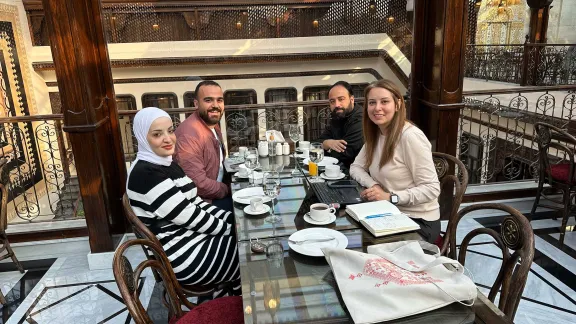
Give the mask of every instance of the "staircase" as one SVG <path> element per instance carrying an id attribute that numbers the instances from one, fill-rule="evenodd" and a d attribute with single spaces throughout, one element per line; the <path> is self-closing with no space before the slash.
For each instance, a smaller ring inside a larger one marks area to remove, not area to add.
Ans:
<path id="1" fill-rule="evenodd" d="M 58 193 L 59 199 L 54 210 L 55 220 L 82 218 L 84 217 L 84 212 L 80 192 L 79 184 L 77 176 L 72 176 L 67 179 L 64 185 Z"/>

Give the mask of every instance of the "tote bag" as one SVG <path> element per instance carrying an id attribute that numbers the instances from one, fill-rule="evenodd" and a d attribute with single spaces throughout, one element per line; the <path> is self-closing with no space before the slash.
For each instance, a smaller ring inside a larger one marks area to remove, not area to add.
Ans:
<path id="1" fill-rule="evenodd" d="M 364 253 L 342 249 L 324 248 L 323 252 L 332 269 L 342 297 L 355 323 L 374 323 L 396 319 L 430 311 L 457 301 L 470 307 L 476 298 L 477 288 L 473 281 L 464 274 L 464 268 L 459 262 L 439 255 L 438 248 L 426 242 L 414 241 L 403 241 L 372 246 L 368 247 L 368 253 Z M 428 250 L 434 248 L 433 255 L 424 253 L 423 246 Z"/>

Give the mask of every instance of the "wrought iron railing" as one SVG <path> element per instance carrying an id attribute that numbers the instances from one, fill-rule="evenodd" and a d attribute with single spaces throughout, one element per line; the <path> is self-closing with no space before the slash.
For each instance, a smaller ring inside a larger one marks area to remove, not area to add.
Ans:
<path id="1" fill-rule="evenodd" d="M 509 89 L 497 91 L 491 90 L 483 91 L 465 92 L 465 108 L 461 110 L 458 144 L 458 151 L 459 157 L 467 167 L 470 178 L 470 184 L 479 184 L 534 179 L 538 178 L 538 151 L 534 123 L 538 121 L 546 122 L 557 126 L 571 133 L 576 135 L 576 86 L 557 86 L 553 87 L 530 87 Z"/>
<path id="2" fill-rule="evenodd" d="M 490 45 L 480 45 L 472 44 L 466 46 L 465 76 L 473 78 L 514 83 L 522 85 L 567 85 L 576 84 L 576 44 L 535 44 L 527 43 L 525 44 Z"/>
<path id="3" fill-rule="evenodd" d="M 29 221 L 39 221 L 73 219 L 84 216 L 81 197 L 74 164 L 74 159 L 67 135 L 62 129 L 62 115 L 40 115 L 34 116 L 0 117 L 0 144 L 2 156 L 8 161 L 7 170 L 10 179 L 9 192 L 8 217 L 12 222 L 20 220 Z"/>

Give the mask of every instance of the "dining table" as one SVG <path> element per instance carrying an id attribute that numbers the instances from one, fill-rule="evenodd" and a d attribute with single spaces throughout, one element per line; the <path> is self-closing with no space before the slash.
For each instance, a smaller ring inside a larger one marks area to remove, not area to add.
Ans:
<path id="1" fill-rule="evenodd" d="M 301 172 L 295 175 L 292 171 L 297 163 L 302 163 L 301 159 L 285 156 L 281 159 L 275 157 L 261 158 L 261 164 L 266 166 L 260 171 L 274 170 L 279 172 L 281 185 L 280 193 L 275 202 L 275 214 L 280 217 L 280 221 L 270 224 L 264 220 L 268 214 L 256 216 L 245 214 L 243 210 L 246 205 L 234 202 L 234 209 L 240 266 L 244 319 L 244 323 L 354 323 L 339 292 L 333 273 L 325 258 L 304 255 L 296 252 L 288 246 L 288 237 L 298 231 L 309 228 L 327 228 L 337 231 L 346 236 L 348 242 L 347 249 L 363 252 L 371 245 L 400 241 L 421 240 L 421 236 L 414 231 L 376 238 L 359 223 L 346 214 L 344 207 L 337 211 L 335 221 L 329 225 L 319 226 L 308 224 L 303 217 L 310 210 L 310 205 L 317 202 L 314 192 L 308 188 Z M 513 323 L 487 298 L 479 291 L 472 307 L 456 303 L 431 311 L 387 322 L 394 323 Z M 274 244 L 282 252 L 271 255 L 254 252 L 251 247 L 255 240 L 267 246 Z M 250 186 L 246 178 L 233 176 L 231 186 L 232 194 Z M 226 170 L 234 174 L 234 164 Z"/>

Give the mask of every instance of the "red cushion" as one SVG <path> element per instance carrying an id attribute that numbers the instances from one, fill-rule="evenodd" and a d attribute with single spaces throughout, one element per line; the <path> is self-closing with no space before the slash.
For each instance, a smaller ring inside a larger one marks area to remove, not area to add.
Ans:
<path id="1" fill-rule="evenodd" d="M 440 233 L 434 243 L 437 246 L 441 249 L 442 249 L 443 242 L 443 238 L 441 234 Z"/>
<path id="2" fill-rule="evenodd" d="M 550 167 L 551 173 L 551 177 L 555 180 L 560 182 L 569 183 L 574 183 L 573 179 L 569 179 L 570 166 L 571 165 L 567 163 L 563 163 L 561 164 L 551 165 Z"/>
<path id="3" fill-rule="evenodd" d="M 224 297 L 205 302 L 193 309 L 175 322 L 171 320 L 170 323 L 183 324 L 204 324 L 208 323 L 221 324 L 233 324 L 244 323 L 243 314 L 243 302 L 241 297 L 237 296 L 232 296 L 230 297 Z"/>

